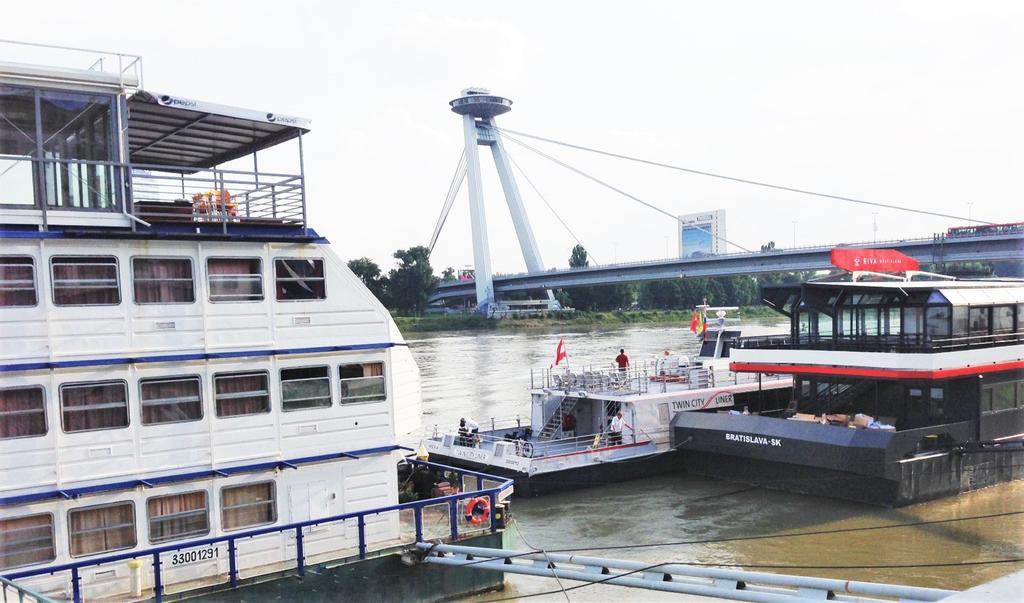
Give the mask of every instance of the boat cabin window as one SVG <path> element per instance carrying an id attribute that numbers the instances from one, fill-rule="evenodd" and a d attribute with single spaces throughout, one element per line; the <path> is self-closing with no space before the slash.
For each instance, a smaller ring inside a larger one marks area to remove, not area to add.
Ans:
<path id="1" fill-rule="evenodd" d="M 45 412 L 45 393 L 42 386 L 29 386 L 0 389 L 0 439 L 9 439 L 27 437 L 41 436 L 47 434 L 47 428 Z"/>
<path id="2" fill-rule="evenodd" d="M 1014 332 L 1014 306 L 1010 305 L 996 306 L 992 308 L 992 332 L 995 334 L 1005 334 Z"/>
<path id="3" fill-rule="evenodd" d="M 332 406 L 329 366 L 318 367 L 281 369 L 280 374 L 282 408 L 286 411 L 302 410 L 306 409 L 328 407 Z"/>
<path id="4" fill-rule="evenodd" d="M 320 300 L 326 298 L 324 263 L 322 259 L 294 258 L 296 259 L 275 259 L 275 277 L 276 299 L 280 301 Z"/>
<path id="5" fill-rule="evenodd" d="M 214 302 L 239 302 L 260 301 L 264 300 L 263 286 L 262 263 L 261 258 L 208 258 L 207 263 L 207 269 L 209 293 L 209 301 Z"/>
<path id="6" fill-rule="evenodd" d="M 123 381 L 70 384 L 60 386 L 60 394 L 63 429 L 67 433 L 122 428 L 129 426 L 127 395 L 127 384 Z"/>
<path id="7" fill-rule="evenodd" d="M 191 303 L 195 302 L 195 296 L 192 263 L 190 258 L 143 258 L 137 257 L 132 259 L 134 296 L 136 304 L 158 304 Z"/>
<path id="8" fill-rule="evenodd" d="M 980 335 L 985 335 L 989 334 L 989 316 L 991 308 L 987 307 L 971 307 L 969 313 L 969 332 L 971 336 Z"/>
<path id="9" fill-rule="evenodd" d="M 1009 382 L 987 385 L 982 388 L 982 394 L 981 407 L 982 411 L 988 411 L 993 412 L 1012 409 L 1020 406 L 1024 406 L 1024 400 L 1017 398 L 1024 389 L 1024 381 L 1019 384 L 1023 387 L 1018 387 L 1018 382 Z"/>
<path id="10" fill-rule="evenodd" d="M 1 85 L 0 90 L 0 156 L 0 171 L 8 175 L 0 197 L 0 204 L 36 206 L 40 195 L 50 207 L 61 209 L 90 209 L 111 210 L 117 208 L 115 168 L 110 163 L 118 160 L 113 114 L 114 108 L 113 95 L 51 90 Z"/>
<path id="11" fill-rule="evenodd" d="M 340 390 L 340 400 L 341 404 L 386 400 L 386 387 L 383 362 L 348 364 L 339 366 Z"/>
<path id="12" fill-rule="evenodd" d="M 53 299 L 55 306 L 111 305 L 120 305 L 119 278 L 118 263 L 114 256 L 54 256 L 51 260 Z"/>
<path id="13" fill-rule="evenodd" d="M 926 309 L 926 334 L 929 339 L 941 339 L 950 337 L 950 330 L 951 314 L 949 306 L 928 306 Z"/>
<path id="14" fill-rule="evenodd" d="M 35 306 L 37 302 L 34 261 L 32 257 L 12 256 L 0 256 L 0 307 L 24 307 Z"/>
<path id="15" fill-rule="evenodd" d="M 107 163 L 115 159 L 113 141 L 112 96 L 77 92 L 43 91 L 39 95 L 43 178 L 45 185 L 45 199 L 50 207 L 65 208 L 111 209 L 115 207 L 113 167 Z"/>
<path id="16" fill-rule="evenodd" d="M 0 85 L 0 173 L 4 173 L 4 186 L 0 188 L 0 205 L 25 205 L 32 206 L 35 202 L 34 187 L 34 171 L 32 161 L 38 154 L 36 131 L 35 102 L 35 90 L 28 88 Z"/>
<path id="17" fill-rule="evenodd" d="M 53 514 L 44 513 L 11 518 L 0 519 L 0 569 L 7 569 L 47 562 L 55 560 L 54 529 Z"/>
<path id="18" fill-rule="evenodd" d="M 200 378 L 195 376 L 180 378 L 166 378 L 144 379 L 140 381 L 140 396 L 142 411 L 142 425 L 150 425 L 194 421 L 203 419 L 203 413 Z"/>
<path id="19" fill-rule="evenodd" d="M 273 482 L 265 482 L 256 484 L 226 487 L 221 490 L 222 524 L 222 529 L 226 531 L 273 523 L 276 521 L 276 505 L 275 490 Z"/>
<path id="20" fill-rule="evenodd" d="M 270 412 L 269 376 L 267 372 L 261 372 L 223 373 L 214 375 L 215 391 L 215 404 L 217 417 L 232 417 L 266 413 Z"/>
<path id="21" fill-rule="evenodd" d="M 68 526 L 71 556 L 76 557 L 133 548 L 137 545 L 134 508 L 132 501 L 70 510 L 68 517 Z"/>
<path id="22" fill-rule="evenodd" d="M 147 514 L 149 529 L 149 542 L 153 544 L 195 536 L 205 535 L 210 532 L 207 491 L 199 491 L 147 498 Z"/>

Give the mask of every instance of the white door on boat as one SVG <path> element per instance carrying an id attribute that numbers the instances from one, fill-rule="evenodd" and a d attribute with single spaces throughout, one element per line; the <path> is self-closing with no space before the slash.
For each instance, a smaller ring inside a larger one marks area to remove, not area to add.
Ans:
<path id="1" fill-rule="evenodd" d="M 289 522 L 294 523 L 331 515 L 330 502 L 325 480 L 289 485 Z M 322 526 L 304 528 L 304 533 L 308 534 L 320 530 Z"/>

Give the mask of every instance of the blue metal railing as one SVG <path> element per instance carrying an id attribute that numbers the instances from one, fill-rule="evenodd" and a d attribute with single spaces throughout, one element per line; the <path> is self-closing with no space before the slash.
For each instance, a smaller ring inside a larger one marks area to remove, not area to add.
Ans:
<path id="1" fill-rule="evenodd" d="M 477 490 L 327 517 L 273 526 L 227 535 L 187 541 L 167 545 L 28 570 L 7 573 L 0 577 L 10 581 L 70 571 L 72 595 L 74 603 L 82 603 L 81 569 L 121 561 L 150 557 L 152 561 L 153 573 L 153 597 L 157 603 L 164 599 L 160 554 L 227 542 L 228 552 L 228 578 L 231 589 L 238 587 L 237 541 L 265 535 L 294 531 L 296 544 L 296 570 L 299 577 L 305 576 L 304 528 L 356 519 L 358 526 L 358 557 L 365 560 L 368 550 L 365 533 L 366 517 L 411 509 L 414 513 L 416 542 L 423 542 L 423 508 L 448 503 L 450 538 L 454 541 L 459 537 L 458 504 L 461 500 L 487 496 L 491 507 L 490 525 L 485 528 L 493 534 L 499 528 L 494 510 L 500 497 L 513 487 L 513 480 L 456 467 L 409 458 L 406 460 L 414 465 L 423 465 L 455 474 L 461 483 L 466 475 L 476 478 Z M 496 487 L 483 488 L 485 479 L 500 482 Z"/>

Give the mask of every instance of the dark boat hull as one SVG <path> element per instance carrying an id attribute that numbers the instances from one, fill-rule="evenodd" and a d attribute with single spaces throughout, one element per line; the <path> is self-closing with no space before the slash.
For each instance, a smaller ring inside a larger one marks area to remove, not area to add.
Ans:
<path id="1" fill-rule="evenodd" d="M 755 484 L 770 488 L 894 507 L 935 499 L 1018 479 L 1024 479 L 1024 451 L 1016 442 L 997 449 L 951 452 L 921 451 L 921 442 L 928 436 L 943 434 L 954 441 L 966 441 L 975 427 L 972 421 L 903 432 L 861 430 L 763 417 L 744 417 L 688 412 L 686 417 L 678 417 L 673 426 L 674 442 L 681 452 L 685 470 L 695 474 Z"/>

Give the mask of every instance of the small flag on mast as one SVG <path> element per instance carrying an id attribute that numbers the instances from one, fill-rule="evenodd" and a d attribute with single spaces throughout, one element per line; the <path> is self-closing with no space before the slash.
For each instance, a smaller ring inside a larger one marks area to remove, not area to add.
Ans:
<path id="1" fill-rule="evenodd" d="M 551 364 L 551 368 L 553 368 L 559 364 L 563 360 L 567 360 L 568 356 L 565 347 L 564 339 L 560 339 L 556 348 L 555 358 L 553 363 Z"/>
<path id="2" fill-rule="evenodd" d="M 698 328 L 698 313 L 694 310 L 691 315 L 690 328 L 691 332 L 696 333 Z"/>

